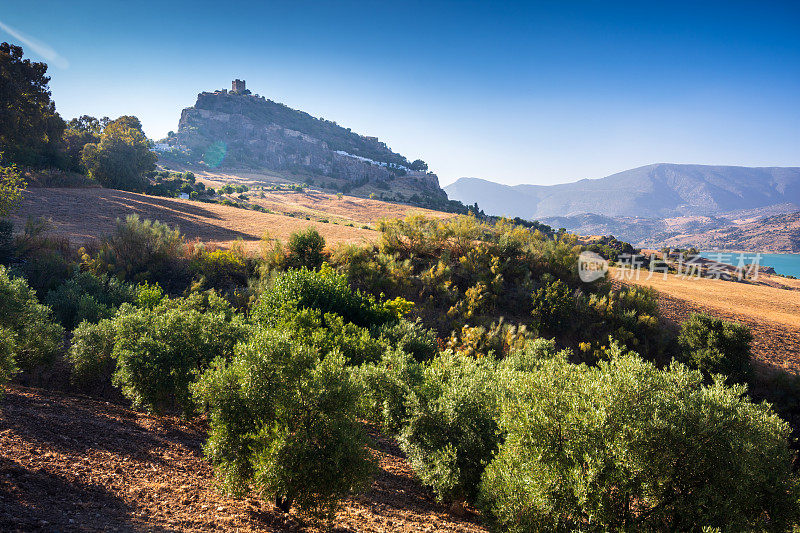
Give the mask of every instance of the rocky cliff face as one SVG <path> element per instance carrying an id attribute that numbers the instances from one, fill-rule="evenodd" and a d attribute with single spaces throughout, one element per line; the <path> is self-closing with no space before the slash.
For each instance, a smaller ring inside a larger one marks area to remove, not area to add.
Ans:
<path id="1" fill-rule="evenodd" d="M 177 133 L 164 141 L 170 148 L 168 154 L 184 158 L 187 162 L 230 169 L 243 168 L 284 172 L 329 188 L 365 195 L 375 191 L 390 199 L 409 200 L 413 197 L 421 200 L 420 205 L 434 205 L 448 200 L 440 186 L 436 174 L 411 169 L 411 165 L 405 157 L 392 151 L 376 138 L 361 136 L 332 122 L 317 118 L 262 97 L 217 91 L 199 94 L 196 105 L 182 111 Z"/>

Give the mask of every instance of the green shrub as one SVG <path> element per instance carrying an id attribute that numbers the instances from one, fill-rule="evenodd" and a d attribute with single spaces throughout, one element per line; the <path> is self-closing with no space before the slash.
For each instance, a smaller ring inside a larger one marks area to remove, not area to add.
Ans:
<path id="1" fill-rule="evenodd" d="M 190 270 L 197 280 L 194 284 L 194 288 L 213 288 L 219 291 L 229 291 L 238 287 L 247 287 L 249 271 L 247 258 L 243 248 L 237 245 L 228 250 L 218 250 L 208 251 L 201 249 L 196 252 L 190 264 Z"/>
<path id="2" fill-rule="evenodd" d="M 187 280 L 186 244 L 179 230 L 157 221 L 140 219 L 137 214 L 127 216 L 124 220 L 118 219 L 114 233 L 109 237 L 96 257 L 86 259 L 86 265 L 97 274 L 107 273 L 113 274 L 123 279 L 136 282 L 155 282 L 165 287 L 181 288 Z"/>
<path id="3" fill-rule="evenodd" d="M 74 329 L 76 325 L 85 320 L 93 323 L 112 316 L 118 306 L 125 302 L 133 302 L 137 290 L 133 287 L 105 274 L 98 276 L 90 272 L 77 272 L 74 276 L 47 294 L 45 301 L 52 309 L 59 322 L 68 330 Z"/>
<path id="4" fill-rule="evenodd" d="M 481 502 L 487 516 L 493 516 L 500 530 L 517 532 L 590 530 L 651 531 L 686 531 L 709 527 L 727 531 L 786 530 L 798 517 L 798 486 L 792 470 L 792 454 L 789 448 L 789 427 L 765 404 L 751 404 L 742 386 L 727 387 L 720 381 L 704 387 L 701 373 L 676 363 L 664 371 L 634 354 L 623 355 L 615 345 L 611 359 L 592 367 L 570 364 L 563 355 L 543 358 L 531 372 L 519 372 L 505 384 L 507 390 L 500 402 L 500 425 L 507 437 L 485 472 L 481 487 Z"/>
<path id="5" fill-rule="evenodd" d="M 325 244 L 325 240 L 314 227 L 310 227 L 303 231 L 291 234 L 287 247 L 288 251 L 288 258 L 289 266 L 296 268 L 304 267 L 313 270 L 319 268 L 325 260 L 324 250 Z"/>
<path id="6" fill-rule="evenodd" d="M 543 332 L 550 334 L 564 333 L 573 326 L 576 312 L 576 300 L 572 290 L 565 283 L 559 279 L 551 281 L 552 277 L 546 276 L 544 286 L 536 290 L 533 294 L 532 315 Z"/>
<path id="7" fill-rule="evenodd" d="M 111 383 L 112 374 L 115 367 L 115 361 L 112 355 L 116 339 L 116 331 L 114 319 L 105 319 L 95 323 L 85 321 L 81 322 L 74 330 L 71 345 L 67 355 L 67 360 L 71 367 L 71 382 L 85 390 L 97 390 L 107 388 Z"/>
<path id="8" fill-rule="evenodd" d="M 0 327 L 0 396 L 2 396 L 2 388 L 13 376 L 18 370 L 14 356 L 15 350 L 13 339 L 13 332 L 4 328 Z"/>
<path id="9" fill-rule="evenodd" d="M 40 298 L 44 298 L 48 291 L 53 289 L 70 277 L 74 271 L 74 266 L 69 259 L 72 251 L 68 241 L 62 237 L 55 237 L 47 234 L 53 227 L 51 221 L 41 218 L 28 218 L 23 229 L 23 233 L 15 238 L 13 254 L 17 260 L 14 270 L 19 273 L 36 292 Z"/>
<path id="10" fill-rule="evenodd" d="M 752 373 L 750 346 L 752 335 L 746 326 L 721 320 L 707 315 L 694 313 L 682 324 L 679 340 L 682 350 L 682 361 L 691 367 L 701 370 L 706 376 L 718 373 L 723 374 L 735 382 L 747 382 Z"/>
<path id="11" fill-rule="evenodd" d="M 316 328 L 309 333 L 307 342 L 312 346 L 319 349 L 323 356 L 336 351 L 340 352 L 350 365 L 358 365 L 367 362 L 374 362 L 379 360 L 386 349 L 386 344 L 375 338 L 371 335 L 370 330 L 345 321 L 341 316 L 327 312 L 316 323 Z"/>
<path id="12" fill-rule="evenodd" d="M 262 294 L 252 310 L 252 316 L 255 321 L 267 326 L 275 326 L 289 316 L 303 309 L 318 309 L 322 314 L 331 313 L 339 315 L 347 321 L 366 328 L 390 322 L 393 318 L 392 314 L 384 307 L 376 303 L 372 297 L 366 296 L 349 286 L 346 276 L 338 273 L 324 264 L 318 272 L 306 268 L 294 269 L 276 274 L 269 286 Z"/>
<path id="13" fill-rule="evenodd" d="M 439 499 L 451 501 L 471 500 L 476 495 L 481 474 L 497 448 L 499 439 L 495 418 L 497 414 L 497 393 L 495 383 L 494 362 L 488 358 L 476 359 L 447 351 L 432 361 L 424 368 L 422 383 L 410 393 L 407 406 L 408 417 L 400 437 L 401 446 L 406 453 L 415 472 L 425 484 L 431 486 Z"/>
<path id="14" fill-rule="evenodd" d="M 649 287 L 627 286 L 617 290 L 592 294 L 578 299 L 578 312 L 575 318 L 578 333 L 586 343 L 589 361 L 595 361 L 604 357 L 610 346 L 609 337 L 626 349 L 635 350 L 649 360 L 664 364 L 668 363 L 669 334 L 659 326 L 658 296 L 656 291 Z"/>
<path id="15" fill-rule="evenodd" d="M 460 331 L 453 331 L 445 347 L 461 354 L 476 357 L 486 356 L 498 359 L 504 358 L 513 351 L 523 347 L 529 334 L 525 325 L 514 325 L 505 323 L 502 318 L 497 322 L 492 324 L 488 327 L 478 326 L 463 326 Z"/>
<path id="16" fill-rule="evenodd" d="M 367 487 L 373 467 L 366 445 L 366 436 L 356 418 L 359 388 L 346 368 L 344 358 L 334 352 L 321 360 L 316 352 L 288 334 L 264 329 L 255 332 L 248 342 L 237 346 L 235 357 L 229 362 L 217 360 L 213 369 L 204 373 L 194 389 L 197 402 L 208 407 L 211 433 L 205 449 L 225 487 L 235 493 L 243 493 L 253 486 L 264 493 L 275 496 L 277 504 L 287 511 L 294 503 L 304 512 L 326 518 L 332 517 L 340 499 L 350 492 Z"/>
<path id="17" fill-rule="evenodd" d="M 420 362 L 432 359 L 438 352 L 439 347 L 436 333 L 432 330 L 424 327 L 419 319 L 413 322 L 404 319 L 394 323 L 386 324 L 376 329 L 377 336 L 389 346 L 397 348 L 411 355 L 415 360 Z"/>
<path id="18" fill-rule="evenodd" d="M 138 285 L 136 293 L 135 305 L 139 307 L 151 309 L 157 306 L 165 297 L 164 292 L 160 285 L 156 283 L 151 286 L 147 281 Z"/>
<path id="19" fill-rule="evenodd" d="M 569 360 L 571 353 L 568 349 L 559 351 L 553 338 L 549 340 L 541 338 L 537 338 L 528 340 L 522 349 L 518 349 L 513 351 L 505 358 L 500 363 L 500 370 L 516 372 L 521 371 L 529 372 L 534 370 L 545 360 L 551 359 L 555 357 L 559 357 Z"/>
<path id="20" fill-rule="evenodd" d="M 116 359 L 117 367 L 112 380 L 134 404 L 158 412 L 168 408 L 179 408 L 187 415 L 193 414 L 194 408 L 188 387 L 214 358 L 231 358 L 235 343 L 246 338 L 246 328 L 241 317 L 235 314 L 225 300 L 213 294 L 207 295 L 194 294 L 186 299 L 165 299 L 152 309 L 123 306 L 114 319 L 115 341 L 112 356 Z"/>
<path id="21" fill-rule="evenodd" d="M 380 362 L 364 364 L 354 370 L 364 390 L 362 397 L 362 407 L 367 418 L 380 424 L 385 431 L 390 434 L 398 434 L 408 416 L 407 409 L 407 400 L 411 392 L 422 383 L 423 373 L 423 367 L 417 362 L 416 358 L 399 348 L 392 348 L 385 352 Z"/>
<path id="22" fill-rule="evenodd" d="M 62 345 L 64 332 L 62 327 L 54 322 L 51 309 L 39 303 L 34 292 L 22 278 L 10 277 L 5 267 L 0 265 L 0 327 L 10 334 L 10 339 L 13 346 L 15 363 L 23 370 L 29 370 L 39 364 L 49 362 Z"/>

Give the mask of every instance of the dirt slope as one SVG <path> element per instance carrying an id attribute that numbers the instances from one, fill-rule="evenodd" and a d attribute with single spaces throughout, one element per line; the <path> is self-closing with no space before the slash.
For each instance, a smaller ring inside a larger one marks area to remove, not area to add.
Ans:
<path id="1" fill-rule="evenodd" d="M 22 205 L 13 220 L 18 229 L 22 227 L 27 217 L 44 217 L 52 219 L 55 226 L 55 233 L 66 236 L 76 243 L 82 243 L 106 235 L 112 231 L 116 219 L 135 212 L 144 218 L 155 219 L 173 226 L 177 225 L 188 238 L 224 245 L 229 244 L 238 238 L 255 244 L 267 231 L 273 238 L 286 239 L 293 232 L 312 226 L 316 227 L 330 244 L 341 242 L 367 242 L 377 239 L 377 232 L 338 224 L 324 223 L 281 215 L 264 213 L 215 204 L 168 198 L 156 197 L 108 189 L 39 188 L 26 191 Z"/>
<path id="2" fill-rule="evenodd" d="M 666 280 L 660 275 L 655 275 L 649 280 L 644 276 L 638 280 L 630 279 L 625 282 L 654 287 L 659 293 L 660 310 L 663 315 L 677 323 L 683 322 L 692 312 L 702 312 L 725 319 L 742 322 L 749 326 L 753 334 L 753 354 L 759 361 L 800 374 L 800 291 L 784 289 L 762 285 L 739 283 L 709 279 L 684 279 L 669 274 Z M 616 274 L 616 269 L 612 269 L 612 276 Z"/>
<path id="3" fill-rule="evenodd" d="M 47 391 L 12 386 L 0 402 L 0 531 L 211 531 L 316 531 L 315 527 L 291 514 L 284 514 L 252 495 L 241 499 L 227 498 L 216 491 L 211 467 L 202 457 L 201 447 L 205 436 L 202 428 L 177 419 L 152 417 L 104 402 Z M 459 520 L 434 501 L 430 492 L 413 480 L 410 469 L 394 442 L 373 433 L 372 451 L 380 460 L 380 471 L 368 493 L 348 499 L 336 520 L 335 531 L 417 531 L 486 532 L 473 514 Z"/>

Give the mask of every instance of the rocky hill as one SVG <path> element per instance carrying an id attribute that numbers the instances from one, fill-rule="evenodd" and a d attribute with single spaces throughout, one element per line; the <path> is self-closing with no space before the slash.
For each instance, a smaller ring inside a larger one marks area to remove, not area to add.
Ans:
<path id="1" fill-rule="evenodd" d="M 474 178 L 463 178 L 446 187 L 449 197 L 469 205 L 478 202 L 480 208 L 490 214 L 536 219 L 547 217 L 561 217 L 591 213 L 612 217 L 637 217 L 660 218 L 683 216 L 713 216 L 728 212 L 752 210 L 783 204 L 787 206 L 784 212 L 800 210 L 800 168 L 765 167 L 761 168 L 670 164 L 654 164 L 622 172 L 600 179 L 585 179 L 576 182 L 549 186 L 533 185 L 508 186 Z"/>
<path id="2" fill-rule="evenodd" d="M 690 233 L 680 233 L 664 239 L 661 244 L 665 246 L 676 247 L 694 246 L 700 249 L 720 249 L 783 253 L 783 252 L 800 253 L 800 212 L 762 218 L 755 221 L 731 224 L 716 228 Z"/>
<path id="3" fill-rule="evenodd" d="M 721 249 L 782 253 L 800 253 L 800 212 L 741 219 L 730 213 L 719 216 L 687 216 L 663 218 L 629 217 L 614 217 L 592 214 L 576 215 L 565 217 L 545 217 L 540 221 L 556 228 L 565 228 L 569 231 L 581 235 L 613 235 L 619 239 L 643 248 L 658 248 L 666 247 L 679 248 L 696 247 L 702 250 Z"/>
<path id="4" fill-rule="evenodd" d="M 232 170 L 239 169 L 270 171 L 329 190 L 363 196 L 375 196 L 439 209 L 449 207 L 447 196 L 439 186 L 437 175 L 428 171 L 424 162 L 417 160 L 412 163 L 377 138 L 360 135 L 331 121 L 315 117 L 245 90 L 233 91 L 200 92 L 194 106 L 183 109 L 177 131 L 155 145 L 163 161 L 173 161 L 202 167 Z"/>

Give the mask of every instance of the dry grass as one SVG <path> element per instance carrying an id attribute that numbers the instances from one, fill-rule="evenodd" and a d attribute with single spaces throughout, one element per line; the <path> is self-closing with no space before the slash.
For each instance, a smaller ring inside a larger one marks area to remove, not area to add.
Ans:
<path id="1" fill-rule="evenodd" d="M 286 191 L 263 191 L 265 198 L 260 198 L 258 193 L 250 194 L 250 202 L 264 207 L 274 212 L 314 217 L 324 217 L 329 219 L 357 224 L 374 223 L 383 218 L 401 218 L 412 213 L 420 213 L 430 217 L 439 218 L 445 218 L 453 215 L 447 213 L 404 205 L 344 195 L 340 198 L 336 195 L 317 191 L 310 191 L 305 193 Z"/>
<path id="2" fill-rule="evenodd" d="M 684 279 L 670 274 L 664 279 L 663 275 L 655 275 L 648 281 L 644 275 L 639 280 L 629 279 L 623 282 L 654 287 L 659 293 L 659 305 L 662 316 L 677 324 L 687 319 L 691 313 L 700 312 L 749 325 L 753 335 L 752 350 L 756 360 L 767 367 L 778 368 L 800 374 L 800 291 L 784 289 L 760 284 L 740 283 L 709 279 Z M 611 268 L 611 277 L 615 276 L 620 270 Z M 793 281 L 779 278 L 788 282 Z"/>
<path id="3" fill-rule="evenodd" d="M 149 196 L 109 189 L 56 189 L 31 189 L 26 191 L 24 200 L 14 219 L 17 229 L 21 228 L 27 217 L 44 217 L 52 220 L 55 234 L 62 235 L 79 244 L 100 238 L 113 230 L 116 219 L 135 213 L 145 218 L 153 219 L 178 227 L 190 239 L 198 239 L 208 243 L 226 246 L 241 238 L 251 246 L 255 246 L 264 234 L 268 233 L 272 238 L 286 240 L 291 233 L 313 226 L 324 236 L 328 244 L 372 242 L 377 239 L 378 232 L 360 228 L 297 218 L 193 201 Z"/>
<path id="4" fill-rule="evenodd" d="M 709 279 L 686 279 L 670 274 L 664 279 L 663 275 L 657 274 L 648 280 L 644 274 L 638 281 L 633 278 L 630 282 L 653 287 L 660 292 L 706 307 L 729 313 L 791 327 L 800 327 L 800 291 L 789 290 L 757 284 L 740 283 Z"/>
<path id="5" fill-rule="evenodd" d="M 383 218 L 400 218 L 412 213 L 421 213 L 433 218 L 445 218 L 453 216 L 449 213 L 378 200 L 346 195 L 339 198 L 337 194 L 322 191 L 312 187 L 305 192 L 285 191 L 263 191 L 265 198 L 260 198 L 261 190 L 254 190 L 263 186 L 282 185 L 299 182 L 296 177 L 276 172 L 262 172 L 238 170 L 234 173 L 176 165 L 172 164 L 173 169 L 182 171 L 191 170 L 199 181 L 210 187 L 218 189 L 227 184 L 248 186 L 251 190 L 245 194 L 249 197 L 248 201 L 280 214 L 290 214 L 303 217 L 320 218 L 362 224 L 374 223 Z"/>

